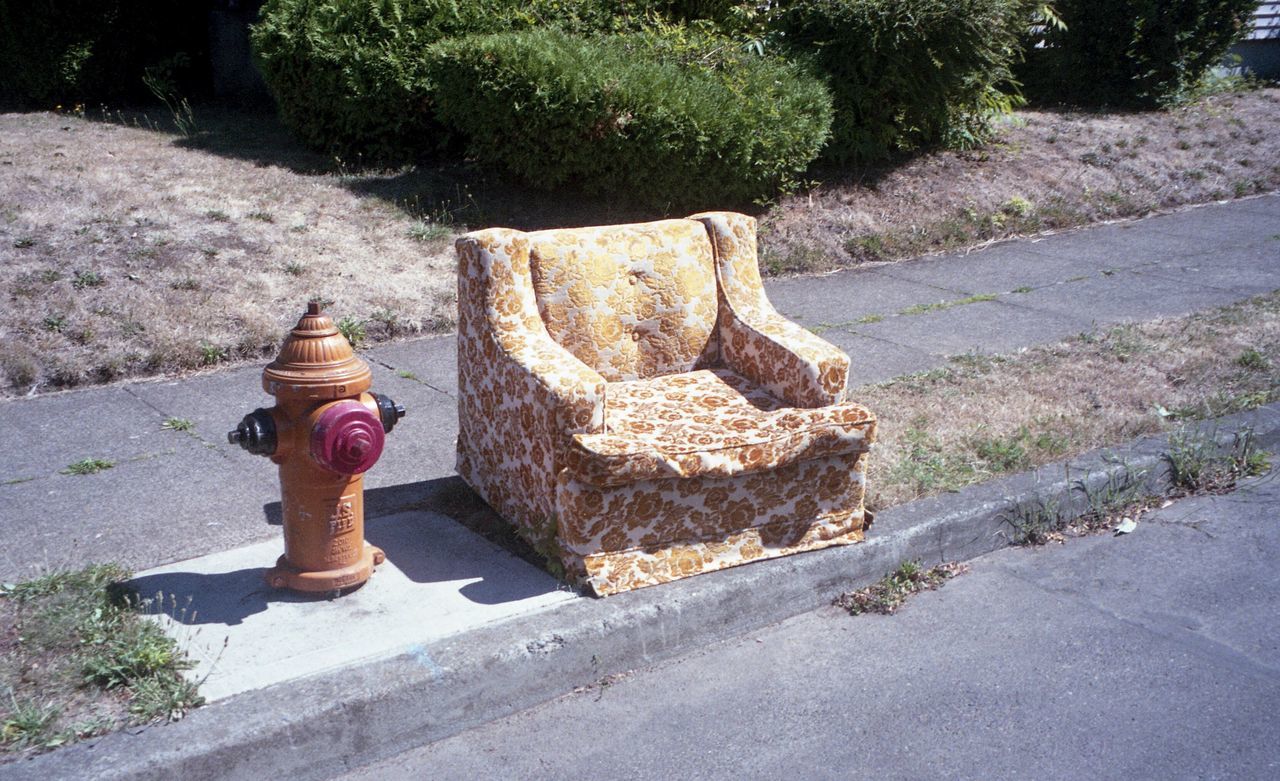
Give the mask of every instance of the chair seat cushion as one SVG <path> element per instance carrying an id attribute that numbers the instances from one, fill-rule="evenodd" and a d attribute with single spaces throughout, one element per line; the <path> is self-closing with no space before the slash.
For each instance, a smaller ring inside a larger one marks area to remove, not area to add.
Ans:
<path id="1" fill-rule="evenodd" d="M 874 437 L 875 417 L 864 407 L 850 403 L 817 408 L 793 408 L 729 369 L 718 368 L 605 384 L 605 432 L 575 435 L 565 457 L 565 469 L 582 481 L 597 485 L 621 485 L 647 479 L 705 476 L 723 477 L 770 470 L 795 461 L 867 450 Z"/>

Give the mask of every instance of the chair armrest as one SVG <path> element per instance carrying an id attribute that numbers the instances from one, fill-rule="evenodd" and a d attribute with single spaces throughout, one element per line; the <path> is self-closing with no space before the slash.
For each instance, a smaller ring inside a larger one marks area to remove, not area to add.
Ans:
<path id="1" fill-rule="evenodd" d="M 458 257 L 460 410 L 479 418 L 475 423 L 506 439 L 506 446 L 518 449 L 541 442 L 559 452 L 576 433 L 597 433 L 604 430 L 604 378 L 551 339 L 539 315 L 529 276 L 529 243 L 522 233 L 505 229 L 491 229 L 462 236 L 457 242 Z"/>
<path id="2" fill-rule="evenodd" d="M 850 362 L 849 357 L 838 348 L 777 313 L 765 294 L 758 270 L 755 220 L 749 216 L 727 212 L 693 214 L 707 229 L 715 253 L 717 281 L 720 290 L 718 322 L 722 362 L 729 368 L 743 375 L 791 405 L 798 407 L 821 407 L 839 403 L 845 398 Z"/>

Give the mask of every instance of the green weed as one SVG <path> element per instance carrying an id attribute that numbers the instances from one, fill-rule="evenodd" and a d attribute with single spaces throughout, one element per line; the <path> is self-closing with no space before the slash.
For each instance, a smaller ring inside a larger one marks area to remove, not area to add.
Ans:
<path id="1" fill-rule="evenodd" d="M 362 345 L 365 340 L 367 335 L 366 328 L 366 321 L 349 315 L 340 319 L 336 325 L 341 334 L 346 338 L 351 345 L 353 349 L 357 349 Z"/>
<path id="2" fill-rule="evenodd" d="M 213 365 L 223 361 L 227 358 L 228 352 L 226 348 L 214 344 L 203 340 L 198 347 L 199 364 L 204 366 Z"/>
<path id="3" fill-rule="evenodd" d="M 422 221 L 416 221 L 406 231 L 407 236 L 416 241 L 424 243 L 442 240 L 448 238 L 452 232 L 451 228 L 447 225 L 434 222 Z"/>
<path id="4" fill-rule="evenodd" d="M 948 301 L 919 304 L 907 307 L 900 311 L 899 315 L 915 315 L 935 311 L 939 311 L 972 304 L 996 300 L 999 295 L 992 293 L 972 295 L 964 298 Z"/>
<path id="5" fill-rule="evenodd" d="M 1270 367 L 1270 361 L 1260 352 L 1253 348 L 1248 348 L 1242 352 L 1236 360 L 1237 364 L 1246 369 L 1257 371 L 1267 371 Z"/>
<path id="6" fill-rule="evenodd" d="M 78 290 L 100 287 L 105 284 L 105 279 L 98 272 L 91 270 L 82 270 L 75 272 L 72 282 L 73 287 Z"/>
<path id="7" fill-rule="evenodd" d="M 1169 447 L 1164 456 L 1169 469 L 1171 483 L 1175 490 L 1190 493 L 1218 493 L 1231 490 L 1239 479 L 1263 473 L 1269 468 L 1269 454 L 1258 447 L 1253 430 L 1249 427 L 1233 433 L 1231 442 L 1226 448 L 1219 444 L 1216 430 L 1202 428 L 1184 428 L 1169 435 Z"/>
<path id="8" fill-rule="evenodd" d="M 173 417 L 168 417 L 161 425 L 162 429 L 180 432 L 188 432 L 194 430 L 194 423 L 189 419 Z"/>
<path id="9" fill-rule="evenodd" d="M 34 746 L 45 747 L 52 747 L 60 742 L 53 730 L 62 709 L 50 702 L 42 703 L 29 699 L 18 700 L 11 691 L 9 713 L 0 724 L 0 748 L 7 750 L 23 749 Z"/>
<path id="10" fill-rule="evenodd" d="M 968 571 L 968 566 L 961 563 L 944 563 L 925 570 L 918 561 L 903 561 L 896 570 L 886 575 L 882 580 L 866 588 L 841 594 L 833 600 L 833 604 L 846 610 L 852 615 L 867 613 L 890 615 L 897 611 L 911 594 L 926 590 L 934 590 L 944 584 L 946 580 Z"/>
<path id="11" fill-rule="evenodd" d="M 47 749 L 119 726 L 121 719 L 137 723 L 164 718 L 175 719 L 202 703 L 195 684 L 184 679 L 180 673 L 191 666 L 178 646 L 155 622 L 144 619 L 141 613 L 154 605 L 121 585 L 130 573 L 117 565 L 95 565 L 80 570 L 56 572 L 25 582 L 0 586 L 0 610 L 13 622 L 15 639 L 9 649 L 12 664 L 0 665 L 0 688 L 9 690 L 8 702 L 0 701 L 0 751 L 11 752 L 33 748 Z"/>
<path id="12" fill-rule="evenodd" d="M 86 458 L 68 465 L 60 471 L 61 474 L 70 475 L 88 475 L 97 473 L 115 467 L 115 462 L 106 459 L 96 458 Z"/>

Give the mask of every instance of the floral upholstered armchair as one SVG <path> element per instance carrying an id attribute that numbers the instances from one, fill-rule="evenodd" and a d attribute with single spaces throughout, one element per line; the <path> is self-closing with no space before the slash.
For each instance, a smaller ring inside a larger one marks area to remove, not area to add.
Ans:
<path id="1" fill-rule="evenodd" d="M 843 352 L 776 313 L 764 294 L 757 266 L 755 220 L 739 213 L 704 213 L 688 218 L 639 224 L 530 232 L 489 228 L 458 239 L 459 474 L 539 550 L 556 552 L 569 575 L 601 596 L 755 560 L 861 540 L 869 518 L 863 507 L 865 458 L 875 433 L 875 418 L 862 406 L 843 402 L 850 360 Z"/>

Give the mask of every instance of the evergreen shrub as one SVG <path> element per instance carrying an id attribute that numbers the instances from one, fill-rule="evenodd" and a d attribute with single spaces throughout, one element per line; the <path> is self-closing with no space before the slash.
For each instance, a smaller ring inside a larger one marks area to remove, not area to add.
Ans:
<path id="1" fill-rule="evenodd" d="M 737 204 L 770 194 L 787 184 L 815 158 L 827 137 L 832 116 L 830 98 L 820 81 L 792 64 L 747 53 L 735 43 L 678 30 L 585 38 L 546 28 L 520 32 L 466 37 L 443 42 L 432 49 L 430 69 L 440 116 L 466 138 L 470 154 L 480 161 L 503 168 L 529 183 L 548 188 L 571 184 L 590 192 L 620 192 L 637 202 L 667 207 Z"/>
<path id="2" fill-rule="evenodd" d="M 964 145 L 980 142 L 989 134 L 991 119 L 1014 108 L 1020 101 L 1010 68 L 1020 56 L 1021 36 L 1030 17 L 1031 4 L 1023 0 L 798 0 L 782 5 L 771 23 L 774 33 L 792 58 L 809 61 L 827 80 L 834 99 L 835 113 L 833 137 L 823 156 L 835 163 L 865 163 L 937 144 Z"/>
<path id="3" fill-rule="evenodd" d="M 640 29 L 649 22 L 652 2 L 615 0 L 367 0 L 267 0 L 251 35 L 255 56 L 284 123 L 308 146 L 344 159 L 371 162 L 401 162 L 435 154 L 454 141 L 436 119 L 433 86 L 425 72 L 424 52 L 434 43 L 451 37 L 550 26 L 577 32 L 604 32 Z"/>

